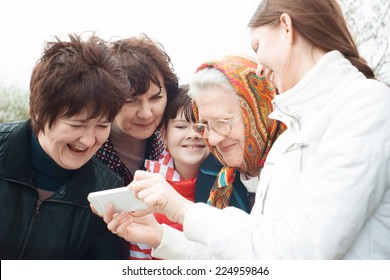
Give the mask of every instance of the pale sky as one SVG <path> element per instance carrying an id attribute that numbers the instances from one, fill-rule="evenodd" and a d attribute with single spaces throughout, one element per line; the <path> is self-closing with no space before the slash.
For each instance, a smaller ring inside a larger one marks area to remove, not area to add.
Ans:
<path id="1" fill-rule="evenodd" d="M 54 36 L 58 36 L 63 39 L 70 33 L 79 34 L 86 31 L 94 31 L 103 39 L 122 38 L 138 35 L 142 32 L 163 44 L 172 61 L 181 83 L 189 82 L 198 65 L 207 60 L 229 54 L 238 54 L 255 55 L 251 48 L 247 24 L 260 1 L 256 0 L 239 1 L 235 0 L 89 0 L 69 0 L 65 1 L 45 0 L 2 0 L 0 4 L 0 85 L 14 85 L 28 89 L 31 71 L 35 63 L 41 55 L 45 41 L 53 40 Z"/>

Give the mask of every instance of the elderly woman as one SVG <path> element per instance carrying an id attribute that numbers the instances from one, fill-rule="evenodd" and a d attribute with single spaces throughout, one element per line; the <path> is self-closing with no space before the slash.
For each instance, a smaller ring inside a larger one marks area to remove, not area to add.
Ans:
<path id="1" fill-rule="evenodd" d="M 129 84 L 126 76 L 116 59 L 112 55 L 106 43 L 94 35 L 84 41 L 78 35 L 69 35 L 69 41 L 58 40 L 49 43 L 33 70 L 30 86 L 30 120 L 16 123 L 5 123 L 0 125 L 0 204 L 2 208 L 0 212 L 0 259 L 127 259 L 127 243 L 107 230 L 105 223 L 91 212 L 87 198 L 89 192 L 122 186 L 123 182 L 98 160 L 94 155 L 108 137 L 111 123 L 128 96 Z"/>
<path id="2" fill-rule="evenodd" d="M 258 177 L 264 164 L 266 155 L 276 138 L 283 130 L 281 123 L 267 118 L 272 109 L 271 101 L 275 94 L 274 86 L 266 80 L 256 76 L 256 64 L 251 59 L 235 56 L 229 56 L 221 59 L 203 64 L 195 74 L 190 85 L 190 94 L 196 103 L 195 112 L 199 120 L 193 127 L 195 131 L 205 138 L 213 154 L 224 166 L 219 173 L 215 184 L 211 189 L 207 203 L 214 207 L 215 211 L 223 210 L 247 214 L 235 207 L 230 207 L 229 202 L 234 190 L 232 184 L 237 174 L 251 192 L 256 192 Z M 108 208 L 108 214 L 104 217 L 107 222 L 111 221 L 108 225 L 109 229 L 128 240 L 140 238 L 139 242 L 147 243 L 153 247 L 160 246 L 153 253 L 156 257 L 168 259 L 173 258 L 189 258 L 194 256 L 183 235 L 164 225 L 160 226 L 155 224 L 149 220 L 151 226 L 150 235 L 140 235 L 141 231 L 137 231 L 132 228 L 131 219 L 139 214 L 128 214 L 116 216 L 111 222 L 112 214 Z M 153 207 L 155 203 L 159 204 L 161 194 L 164 202 L 165 192 L 169 195 L 169 211 L 164 213 L 174 220 L 182 224 L 183 218 L 175 215 L 179 209 L 188 207 L 194 203 L 185 203 L 166 183 L 161 176 L 145 172 L 137 171 L 135 181 L 130 185 L 147 204 Z M 170 244 L 175 248 L 173 253 L 166 254 L 165 244 Z M 203 250 L 194 249 L 196 253 L 203 254 Z M 198 228 L 197 234 L 201 234 L 204 228 Z M 163 235 L 165 240 L 160 240 Z"/>

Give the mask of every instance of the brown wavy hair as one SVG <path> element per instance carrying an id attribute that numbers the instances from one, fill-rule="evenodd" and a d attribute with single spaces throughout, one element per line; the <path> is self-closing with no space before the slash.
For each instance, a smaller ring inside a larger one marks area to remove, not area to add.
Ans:
<path id="1" fill-rule="evenodd" d="M 164 86 L 167 92 L 167 107 L 175 94 L 177 93 L 179 85 L 178 78 L 176 74 L 170 57 L 166 52 L 162 44 L 153 40 L 142 32 L 140 35 L 122 39 L 112 42 L 111 47 L 113 55 L 117 57 L 126 73 L 131 85 L 131 96 L 137 96 L 145 94 L 148 90 L 151 82 L 161 89 Z M 160 84 L 159 76 L 162 78 L 164 85 Z"/>

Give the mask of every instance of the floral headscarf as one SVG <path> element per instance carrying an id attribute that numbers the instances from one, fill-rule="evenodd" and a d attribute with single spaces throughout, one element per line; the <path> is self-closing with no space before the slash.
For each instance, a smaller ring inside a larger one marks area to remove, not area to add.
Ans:
<path id="1" fill-rule="evenodd" d="M 263 77 L 257 77 L 256 72 L 257 65 L 252 59 L 239 56 L 226 56 L 220 59 L 207 62 L 198 67 L 197 72 L 206 68 L 216 68 L 226 76 L 233 86 L 239 98 L 243 116 L 245 139 L 244 157 L 243 164 L 239 170 L 245 173 L 250 170 L 261 171 L 268 153 L 272 145 L 276 139 L 284 130 L 284 126 L 279 122 L 268 117 L 272 110 L 272 100 L 276 93 L 274 85 Z M 220 172 L 215 185 L 213 186 L 208 203 L 219 208 L 223 208 L 229 205 L 230 196 L 236 168 L 227 167 L 221 155 L 215 147 L 209 145 L 206 138 L 206 142 L 209 146 L 210 150 L 213 154 L 224 166 Z M 195 103 L 194 110 L 197 122 L 198 120 L 198 112 Z"/>

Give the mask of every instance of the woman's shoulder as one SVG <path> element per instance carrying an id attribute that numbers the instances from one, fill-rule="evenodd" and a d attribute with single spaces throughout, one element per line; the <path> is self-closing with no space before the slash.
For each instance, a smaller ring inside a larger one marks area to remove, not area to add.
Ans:
<path id="1" fill-rule="evenodd" d="M 29 127 L 29 124 L 25 121 L 16 121 L 14 122 L 4 123 L 0 123 L 0 145 L 3 145 L 15 131 L 19 130 L 23 125 Z"/>
<path id="2" fill-rule="evenodd" d="M 373 79 L 362 78 L 356 80 L 352 82 L 343 89 L 341 94 L 336 97 L 334 101 L 334 109 L 338 108 L 338 110 L 355 110 L 362 111 L 362 109 L 370 110 L 374 110 L 380 113 L 382 111 L 388 116 L 387 112 L 390 105 L 390 87 L 380 81 Z"/>
<path id="3" fill-rule="evenodd" d="M 124 185 L 122 178 L 115 172 L 112 170 L 106 165 L 105 165 L 96 155 L 92 157 L 91 162 L 96 174 L 98 177 L 97 179 L 105 184 L 111 185 L 113 187 L 120 187 Z"/>
<path id="4" fill-rule="evenodd" d="M 16 121 L 14 122 L 0 123 L 0 133 L 3 134 L 7 134 L 11 133 L 23 125 L 27 121 Z"/>

